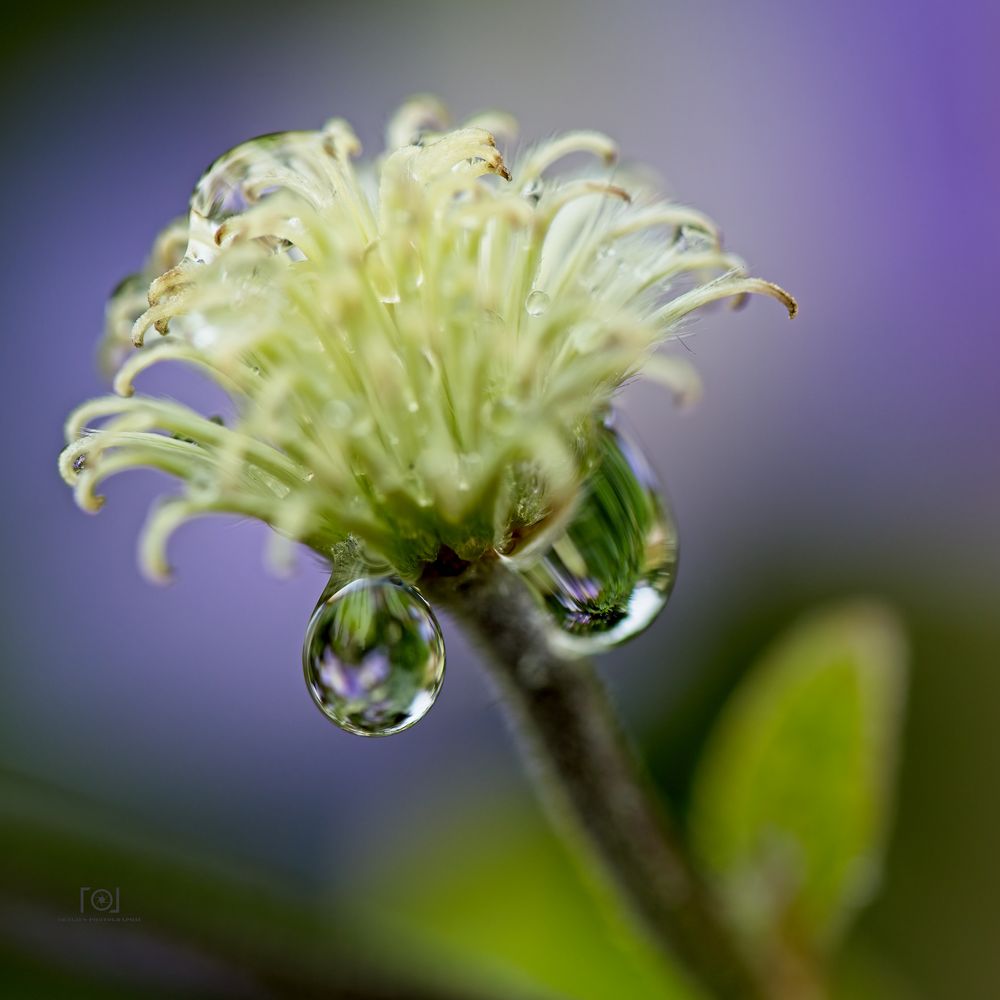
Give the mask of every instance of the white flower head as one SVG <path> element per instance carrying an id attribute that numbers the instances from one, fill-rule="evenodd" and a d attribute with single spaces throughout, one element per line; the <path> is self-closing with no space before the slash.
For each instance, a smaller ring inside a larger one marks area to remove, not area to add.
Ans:
<path id="1" fill-rule="evenodd" d="M 179 524 L 203 514 L 226 513 L 259 518 L 285 538 L 304 543 L 335 563 L 356 559 L 412 579 L 444 552 L 467 561 L 515 549 L 572 506 L 585 474 L 589 444 L 616 390 L 637 374 L 663 381 L 682 401 L 697 393 L 697 378 L 688 361 L 661 351 L 690 313 L 714 301 L 764 292 L 795 312 L 794 300 L 774 284 L 749 276 L 742 260 L 722 249 L 716 225 L 697 210 L 665 200 L 616 164 L 616 145 L 598 132 L 571 132 L 530 147 L 508 164 L 497 149 L 495 135 L 515 130 L 506 115 L 483 115 L 449 131 L 443 109 L 431 98 L 415 98 L 398 111 L 389 125 L 387 151 L 376 163 L 353 166 L 361 148 L 351 128 L 338 118 L 316 132 L 281 133 L 251 140 L 223 155 L 202 177 L 192 195 L 189 218 L 172 223 L 157 240 L 145 271 L 123 282 L 109 304 L 102 357 L 120 361 L 112 394 L 83 404 L 69 418 L 61 468 L 84 510 L 99 509 L 98 484 L 125 468 L 152 467 L 177 477 L 183 490 L 154 507 L 142 536 L 141 563 L 151 577 L 167 576 L 166 541 Z M 178 402 L 134 393 L 133 383 L 144 368 L 166 360 L 188 363 L 214 379 L 233 400 L 225 426 Z M 569 154 L 587 154 L 591 166 L 561 174 L 552 169 Z"/>

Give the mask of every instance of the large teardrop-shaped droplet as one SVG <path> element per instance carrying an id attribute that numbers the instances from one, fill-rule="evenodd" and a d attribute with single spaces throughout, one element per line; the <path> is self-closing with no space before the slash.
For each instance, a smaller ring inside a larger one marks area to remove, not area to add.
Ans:
<path id="1" fill-rule="evenodd" d="M 279 191 L 287 190 L 312 202 L 316 194 L 324 191 L 323 182 L 330 184 L 316 164 L 323 159 L 322 133 L 292 131 L 264 135 L 244 142 L 229 150 L 212 163 L 198 181 L 190 200 L 189 235 L 186 257 L 207 263 L 217 256 L 221 227 L 233 216 L 244 212 L 261 199 Z M 256 238 L 274 249 L 285 248 L 286 240 L 261 235 Z"/>
<path id="2" fill-rule="evenodd" d="M 310 620 L 302 652 L 307 687 L 320 710 L 341 728 L 358 735 L 379 736 L 400 732 L 420 720 L 432 706 L 444 678 L 445 652 L 442 634 L 431 608 L 414 587 L 392 578 L 357 579 L 322 599 Z"/>
<path id="3" fill-rule="evenodd" d="M 554 623 L 552 642 L 564 650 L 580 654 L 599 652 L 627 641 L 649 626 L 667 602 L 674 583 L 678 558 L 678 538 L 675 520 L 649 466 L 638 447 L 610 421 L 600 430 L 594 467 L 584 487 L 584 493 L 565 530 L 540 559 L 522 573 Z"/>

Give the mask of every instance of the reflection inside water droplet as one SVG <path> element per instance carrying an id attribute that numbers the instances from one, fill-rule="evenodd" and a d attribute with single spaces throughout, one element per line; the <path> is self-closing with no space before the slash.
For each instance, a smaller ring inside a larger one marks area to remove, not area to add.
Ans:
<path id="1" fill-rule="evenodd" d="M 525 309 L 530 316 L 541 316 L 548 308 L 550 304 L 550 297 L 543 291 L 536 289 L 528 294 L 525 301 Z"/>
<path id="2" fill-rule="evenodd" d="M 642 453 L 615 426 L 601 428 L 594 467 L 586 484 L 584 493 L 564 532 L 536 563 L 522 573 L 555 625 L 551 639 L 559 648 L 581 654 L 598 652 L 623 643 L 645 629 L 654 620 L 667 601 L 675 579 L 678 556 L 678 538 L 675 520 Z"/>
<path id="3" fill-rule="evenodd" d="M 444 678 L 445 652 L 442 634 L 430 607 L 414 587 L 392 578 L 357 579 L 322 599 L 309 622 L 303 649 L 304 674 L 311 696 L 324 714 L 344 730 L 363 736 L 381 736 L 399 732 L 418 722 L 432 706 Z"/>

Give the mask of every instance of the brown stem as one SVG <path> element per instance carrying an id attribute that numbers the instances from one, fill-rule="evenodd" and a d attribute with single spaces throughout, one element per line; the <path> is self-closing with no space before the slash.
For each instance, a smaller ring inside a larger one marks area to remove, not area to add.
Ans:
<path id="1" fill-rule="evenodd" d="M 711 995 L 728 1000 L 755 1000 L 771 993 L 732 937 L 634 755 L 630 752 L 600 680 L 589 662 L 565 657 L 550 648 L 538 609 L 520 578 L 496 560 L 462 567 L 438 564 L 427 571 L 420 585 L 431 601 L 449 611 L 479 643 L 509 711 L 540 790 L 557 824 L 587 846 L 620 896 L 654 942 L 680 960 Z"/>

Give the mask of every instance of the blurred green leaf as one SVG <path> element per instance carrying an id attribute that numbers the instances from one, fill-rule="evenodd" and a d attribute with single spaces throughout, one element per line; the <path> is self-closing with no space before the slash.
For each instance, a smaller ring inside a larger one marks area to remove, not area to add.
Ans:
<path id="1" fill-rule="evenodd" d="M 61 968 L 50 960 L 29 955 L 5 943 L 0 943 L 0 995 L 6 1000 L 41 1000 L 46 997 L 61 1000 L 135 1000 L 139 989 L 135 982 L 110 982 L 109 978 L 82 967 L 79 961 L 74 964 L 66 961 Z M 141 995 L 146 1000 L 176 1000 L 177 993 L 168 986 L 146 982 L 141 985 Z M 210 1000 L 209 994 L 204 994 L 192 1000 Z"/>
<path id="2" fill-rule="evenodd" d="M 815 612 L 788 632 L 764 656 L 726 705 L 707 745 L 695 778 L 690 825 L 693 846 L 708 870 L 717 877 L 723 897 L 752 941 L 761 942 L 774 933 L 806 956 L 834 946 L 853 912 L 870 898 L 876 886 L 891 806 L 896 753 L 905 687 L 905 645 L 894 615 L 876 604 L 856 602 Z"/>
<path id="3" fill-rule="evenodd" d="M 605 887 L 579 868 L 536 813 L 514 801 L 493 799 L 487 811 L 452 817 L 447 834 L 435 829 L 433 838 L 409 838 L 394 863 L 374 872 L 359 872 L 359 914 L 372 935 L 410 950 L 414 961 L 446 968 L 463 981 L 489 983 L 507 997 L 571 997 L 575 1000 L 692 1000 L 696 995 L 685 979 L 627 925 L 609 899 Z"/>
<path id="4" fill-rule="evenodd" d="M 919 1000 L 926 995 L 924 989 L 917 991 L 902 973 L 883 956 L 858 942 L 857 937 L 853 937 L 846 947 L 838 954 L 829 985 L 829 997 L 833 1000 Z"/>

